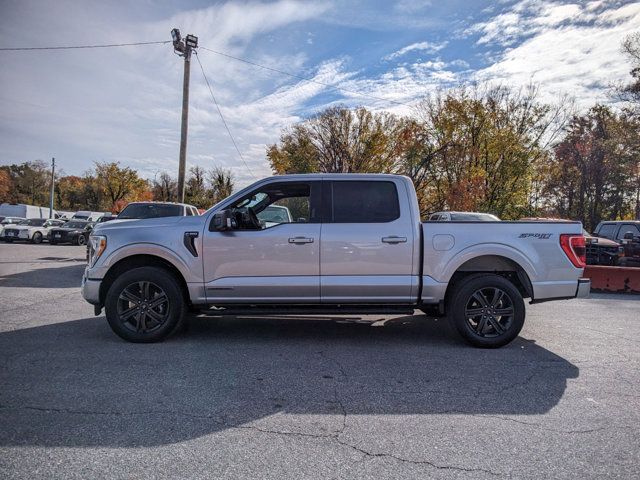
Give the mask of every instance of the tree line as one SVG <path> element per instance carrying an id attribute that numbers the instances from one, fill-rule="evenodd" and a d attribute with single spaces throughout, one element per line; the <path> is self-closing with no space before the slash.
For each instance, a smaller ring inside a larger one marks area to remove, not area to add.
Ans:
<path id="1" fill-rule="evenodd" d="M 130 201 L 177 201 L 177 180 L 166 172 L 159 172 L 152 181 L 140 177 L 136 170 L 122 165 L 118 162 L 96 162 L 93 168 L 80 176 L 58 173 L 55 180 L 54 199 L 54 209 L 66 211 L 87 210 L 96 211 L 111 211 L 118 214 Z M 48 165 L 41 161 L 31 161 L 0 167 L 0 202 L 21 203 L 44 206 L 49 204 L 49 198 L 51 175 Z M 230 171 L 218 167 L 208 170 L 195 165 L 189 171 L 185 186 L 185 202 L 202 209 L 206 209 L 232 193 L 234 186 L 234 178 Z"/>
<path id="2" fill-rule="evenodd" d="M 518 219 L 524 217 L 547 217 L 580 220 L 589 230 L 605 219 L 640 219 L 640 34 L 634 34 L 623 43 L 623 51 L 633 62 L 632 81 L 618 86 L 613 93 L 626 103 L 623 109 L 597 104 L 582 114 L 571 114 L 571 104 L 565 99 L 553 104 L 542 102 L 536 86 L 516 90 L 503 86 L 476 85 L 460 87 L 440 92 L 425 98 L 408 117 L 373 111 L 362 107 L 353 109 L 333 106 L 283 132 L 278 142 L 267 147 L 267 156 L 273 171 L 279 174 L 322 172 L 331 173 L 393 173 L 407 175 L 415 185 L 422 214 L 443 210 L 460 210 L 490 212 L 504 219 Z"/>

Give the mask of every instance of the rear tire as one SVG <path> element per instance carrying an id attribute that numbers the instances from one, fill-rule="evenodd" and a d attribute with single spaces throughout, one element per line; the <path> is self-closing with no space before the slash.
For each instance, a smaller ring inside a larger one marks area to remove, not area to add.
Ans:
<path id="1" fill-rule="evenodd" d="M 186 304 L 179 283 L 172 273 L 164 269 L 155 267 L 143 267 L 130 270 L 119 276 L 110 287 L 105 300 L 105 311 L 107 320 L 113 331 L 124 340 L 137 343 L 148 343 L 162 341 L 175 331 L 177 326 L 182 322 L 186 309 Z"/>
<path id="2" fill-rule="evenodd" d="M 50 242 L 48 242 L 52 245 L 57 245 L 58 242 L 54 240 L 50 240 Z"/>
<path id="3" fill-rule="evenodd" d="M 42 243 L 43 239 L 43 237 L 41 233 L 39 232 L 35 232 L 33 235 L 32 239 L 32 243 L 37 244 L 38 244 Z"/>
<path id="4" fill-rule="evenodd" d="M 501 276 L 493 274 L 474 274 L 461 280 L 455 285 L 449 300 L 448 310 L 455 327 L 461 336 L 473 346 L 485 348 L 497 348 L 507 344 L 517 337 L 523 326 L 525 318 L 525 306 L 521 293 L 510 281 Z"/>

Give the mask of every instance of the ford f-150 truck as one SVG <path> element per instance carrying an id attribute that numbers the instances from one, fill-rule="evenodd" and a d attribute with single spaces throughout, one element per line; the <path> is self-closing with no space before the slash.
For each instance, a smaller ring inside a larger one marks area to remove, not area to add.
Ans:
<path id="1" fill-rule="evenodd" d="M 95 306 L 96 316 L 105 308 L 107 320 L 114 332 L 130 342 L 152 342 L 162 340 L 179 328 L 187 311 L 195 309 L 214 315 L 328 313 L 413 313 L 415 309 L 449 317 L 462 337 L 475 346 L 500 347 L 517 337 L 525 318 L 524 297 L 536 302 L 588 296 L 591 281 L 581 278 L 585 264 L 585 244 L 580 222 L 421 222 L 415 190 L 409 177 L 372 174 L 313 174 L 279 176 L 263 179 L 225 199 L 200 216 L 169 217 L 99 224 L 90 237 L 89 262 L 82 281 L 83 298 Z M 259 214 L 270 206 L 284 206 L 292 213 L 280 223 L 260 221 Z"/>

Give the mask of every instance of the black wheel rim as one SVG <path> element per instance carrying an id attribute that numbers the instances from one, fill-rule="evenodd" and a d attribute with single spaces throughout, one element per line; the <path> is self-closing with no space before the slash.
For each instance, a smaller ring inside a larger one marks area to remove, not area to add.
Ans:
<path id="1" fill-rule="evenodd" d="M 465 318 L 467 325 L 474 334 L 482 338 L 489 338 L 498 337 L 507 333 L 512 326 L 515 312 L 513 302 L 510 296 L 502 289 L 495 287 L 487 287 L 476 290 L 469 298 L 465 307 Z"/>
<path id="2" fill-rule="evenodd" d="M 78 245 L 84 245 L 85 241 L 84 236 L 79 236 L 78 239 Z"/>
<path id="3" fill-rule="evenodd" d="M 169 300 L 163 289 L 154 283 L 146 281 L 139 281 L 131 284 L 124 288 L 118 297 L 117 308 L 118 316 L 123 326 L 132 331 L 138 333 L 150 333 L 158 329 L 166 322 L 169 315 Z"/>

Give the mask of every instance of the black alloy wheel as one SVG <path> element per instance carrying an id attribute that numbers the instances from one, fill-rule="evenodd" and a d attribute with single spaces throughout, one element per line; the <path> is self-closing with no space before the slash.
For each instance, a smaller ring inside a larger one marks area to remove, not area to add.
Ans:
<path id="1" fill-rule="evenodd" d="M 141 281 L 130 284 L 123 289 L 118 298 L 117 313 L 123 326 L 128 329 L 134 332 L 143 334 L 150 333 L 159 328 L 167 321 L 169 311 L 168 308 L 169 301 L 167 295 L 161 287 L 154 283 L 149 281 Z"/>
<path id="2" fill-rule="evenodd" d="M 118 336 L 130 342 L 145 343 L 162 341 L 180 328 L 183 323 L 187 305 L 178 278 L 169 270 L 159 267 L 139 267 L 121 273 L 110 286 L 104 299 L 106 318 L 111 328 Z"/>
<path id="3" fill-rule="evenodd" d="M 503 334 L 508 331 L 513 322 L 514 312 L 513 301 L 509 295 L 502 289 L 495 287 L 487 287 L 476 290 L 468 300 L 465 309 L 465 318 L 470 328 L 479 336 L 483 338 L 489 338 L 496 337 Z"/>
<path id="4" fill-rule="evenodd" d="M 468 342 L 477 347 L 496 348 L 507 344 L 517 337 L 523 326 L 525 317 L 525 308 L 522 295 L 516 286 L 508 279 L 502 276 L 494 274 L 479 273 L 470 275 L 457 281 L 448 300 L 447 311 L 459 334 Z"/>

